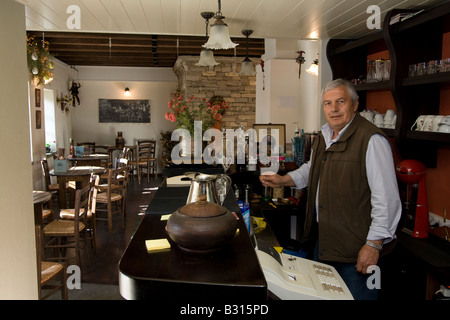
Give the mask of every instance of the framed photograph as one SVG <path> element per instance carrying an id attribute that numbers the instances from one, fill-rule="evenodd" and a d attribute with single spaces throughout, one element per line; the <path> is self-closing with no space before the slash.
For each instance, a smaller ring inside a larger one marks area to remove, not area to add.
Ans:
<path id="1" fill-rule="evenodd" d="M 271 144 L 278 143 L 283 153 L 285 151 L 286 137 L 286 131 L 285 124 L 274 124 L 268 123 L 270 124 L 254 124 L 253 127 L 255 129 L 257 138 L 256 138 L 258 143 L 264 142 L 265 140 L 269 140 Z M 267 135 L 260 135 L 259 129 L 266 129 L 267 131 Z M 276 134 L 277 133 L 279 141 L 274 141 Z M 275 131 L 273 130 L 277 130 L 277 132 Z"/>
<path id="2" fill-rule="evenodd" d="M 39 89 L 35 89 L 35 106 L 36 108 L 40 108 L 41 104 L 41 90 Z"/>
<path id="3" fill-rule="evenodd" d="M 37 110 L 36 111 L 36 129 L 41 129 L 41 111 Z"/>
<path id="4" fill-rule="evenodd" d="M 99 99 L 99 123 L 150 123 L 150 105 L 149 100 L 141 100 L 119 99 Z"/>

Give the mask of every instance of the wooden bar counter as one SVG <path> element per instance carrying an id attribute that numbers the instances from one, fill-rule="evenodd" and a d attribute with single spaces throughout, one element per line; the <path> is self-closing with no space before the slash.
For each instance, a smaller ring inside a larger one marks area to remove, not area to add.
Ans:
<path id="1" fill-rule="evenodd" d="M 119 263 L 119 283 L 121 295 L 126 299 L 141 299 L 162 300 L 173 299 L 189 301 L 208 301 L 221 299 L 247 301 L 263 300 L 267 299 L 267 285 L 255 252 L 238 207 L 234 194 L 230 191 L 224 204 L 229 210 L 237 213 L 240 218 L 238 223 L 239 233 L 221 251 L 205 254 L 194 254 L 185 252 L 179 249 L 175 243 L 171 242 L 171 248 L 165 251 L 148 253 L 145 244 L 145 240 L 165 238 L 170 239 L 165 230 L 167 220 L 163 218 L 165 213 L 171 213 L 185 204 L 190 187 L 160 187 L 156 193 L 147 210 L 146 214 L 131 240 Z"/>

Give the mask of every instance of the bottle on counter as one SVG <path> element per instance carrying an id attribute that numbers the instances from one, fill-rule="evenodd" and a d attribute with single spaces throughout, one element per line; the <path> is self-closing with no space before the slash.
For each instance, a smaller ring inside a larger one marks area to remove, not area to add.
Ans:
<path id="1" fill-rule="evenodd" d="M 241 201 L 241 199 L 238 203 L 240 209 L 245 223 L 247 228 L 247 231 L 250 232 L 250 204 L 247 202 Z"/>
<path id="2" fill-rule="evenodd" d="M 70 146 L 69 153 L 68 157 L 70 158 L 74 158 L 75 156 L 75 151 L 74 142 L 72 138 L 70 138 Z"/>

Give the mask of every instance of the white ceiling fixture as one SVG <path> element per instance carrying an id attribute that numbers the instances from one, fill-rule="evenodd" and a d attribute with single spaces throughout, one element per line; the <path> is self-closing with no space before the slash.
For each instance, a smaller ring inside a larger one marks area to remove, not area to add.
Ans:
<path id="1" fill-rule="evenodd" d="M 219 64 L 219 63 L 215 61 L 214 56 L 213 50 L 205 48 L 201 50 L 200 57 L 199 61 L 195 64 L 198 66 L 214 66 Z M 214 12 L 202 12 L 201 15 L 206 21 L 206 41 L 208 38 L 208 31 L 209 19 L 210 19 L 214 16 Z"/>
<path id="2" fill-rule="evenodd" d="M 246 38 L 246 56 L 242 63 L 241 70 L 238 74 L 248 76 L 252 76 L 256 75 L 255 69 L 251 60 L 249 59 L 248 54 L 248 40 L 249 36 L 253 33 L 253 30 L 251 30 L 245 29 L 247 30 L 242 30 L 242 34 L 247 37 Z"/>
<path id="3" fill-rule="evenodd" d="M 217 50 L 222 49 L 230 49 L 235 48 L 238 44 L 232 42 L 229 34 L 228 25 L 222 20 L 225 18 L 222 14 L 221 9 L 221 0 L 218 0 L 218 11 L 214 17 L 216 20 L 211 26 L 210 31 L 210 35 L 207 42 L 203 46 L 204 48 L 209 49 Z"/>

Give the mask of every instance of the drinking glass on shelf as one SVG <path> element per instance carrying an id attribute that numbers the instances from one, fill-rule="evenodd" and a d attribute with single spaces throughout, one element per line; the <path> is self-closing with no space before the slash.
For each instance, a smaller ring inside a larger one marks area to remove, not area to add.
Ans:
<path id="1" fill-rule="evenodd" d="M 375 62 L 375 75 L 374 79 L 376 82 L 381 81 L 383 80 L 383 76 L 384 66 L 385 60 L 381 59 L 377 59 Z"/>
<path id="2" fill-rule="evenodd" d="M 375 81 L 375 61 L 373 60 L 368 60 L 368 66 L 369 64 L 368 71 L 366 81 L 366 83 L 371 83 Z"/>
<path id="3" fill-rule="evenodd" d="M 437 73 L 437 69 L 438 61 L 436 60 L 432 60 L 430 61 L 429 61 L 427 70 L 427 74 L 433 74 Z"/>
<path id="4" fill-rule="evenodd" d="M 446 58 L 442 60 L 444 60 L 444 66 L 445 72 L 450 72 L 450 58 Z"/>
<path id="5" fill-rule="evenodd" d="M 383 75 L 382 79 L 383 81 L 391 79 L 390 78 L 390 73 L 391 65 L 391 61 L 388 59 L 389 60 L 385 60 L 383 66 Z"/>
<path id="6" fill-rule="evenodd" d="M 422 63 L 418 63 L 418 67 L 417 74 L 419 76 L 426 75 L 427 73 L 428 63 L 426 62 L 420 62 Z"/>
<path id="7" fill-rule="evenodd" d="M 413 77 L 417 75 L 417 64 L 412 64 L 410 65 L 409 66 L 408 75 L 409 77 Z"/>

